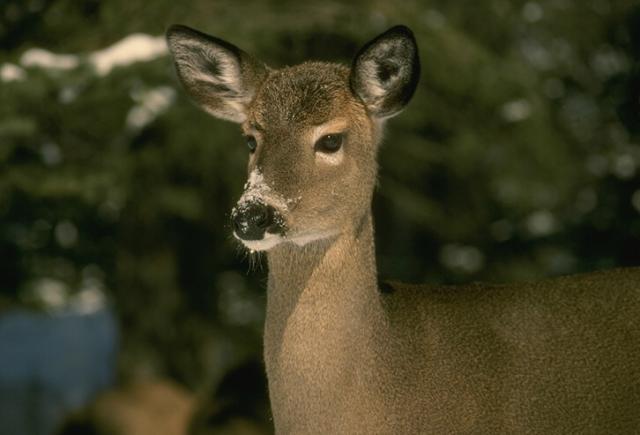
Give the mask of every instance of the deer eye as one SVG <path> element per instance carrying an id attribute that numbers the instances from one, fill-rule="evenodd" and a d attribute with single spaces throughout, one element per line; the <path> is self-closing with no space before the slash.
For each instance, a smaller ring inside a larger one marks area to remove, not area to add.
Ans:
<path id="1" fill-rule="evenodd" d="M 245 136 L 246 143 L 251 153 L 252 153 L 256 150 L 257 146 L 257 142 L 255 137 L 250 135 L 246 135 L 248 136 Z"/>
<path id="2" fill-rule="evenodd" d="M 331 134 L 320 137 L 322 138 L 318 139 L 314 146 L 314 150 L 326 153 L 334 153 L 338 151 L 341 147 L 343 143 L 344 138 L 344 134 Z"/>

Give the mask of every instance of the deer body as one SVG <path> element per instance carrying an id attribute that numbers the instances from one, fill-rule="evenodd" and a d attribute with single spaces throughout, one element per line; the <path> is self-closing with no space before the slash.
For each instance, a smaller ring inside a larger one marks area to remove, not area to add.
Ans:
<path id="1" fill-rule="evenodd" d="M 265 334 L 265 355 L 274 420 L 278 433 L 403 434 L 432 433 L 524 434 L 577 433 L 583 434 L 636 433 L 640 428 L 640 269 L 618 270 L 518 285 L 414 286 L 396 284 L 381 291 L 370 267 L 374 260 L 370 248 L 373 235 L 370 226 L 357 239 L 351 235 L 309 247 L 282 246 L 269 252 L 269 295 Z M 353 268 L 359 269 L 356 274 L 344 271 Z"/>
<path id="2" fill-rule="evenodd" d="M 419 286 L 379 283 L 376 270 L 371 202 L 377 173 L 376 154 L 385 120 L 402 110 L 414 92 L 419 75 L 419 62 L 414 38 L 409 30 L 398 25 L 368 43 L 357 55 L 351 68 L 316 61 L 278 70 L 269 69 L 229 43 L 179 25 L 169 30 L 168 39 L 180 78 L 189 94 L 209 113 L 241 124 L 250 150 L 249 180 L 233 214 L 235 234 L 249 249 L 267 251 L 269 274 L 264 351 L 275 430 L 279 434 L 640 433 L 640 269 L 626 269 L 515 285 Z"/>

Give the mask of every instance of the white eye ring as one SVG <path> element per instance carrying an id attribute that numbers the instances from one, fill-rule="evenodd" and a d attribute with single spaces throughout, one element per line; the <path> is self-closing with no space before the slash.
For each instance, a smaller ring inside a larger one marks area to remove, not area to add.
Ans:
<path id="1" fill-rule="evenodd" d="M 327 164 L 334 166 L 340 165 L 343 162 L 345 153 L 344 151 L 344 147 L 340 147 L 340 148 L 333 152 L 328 152 L 318 151 L 314 152 L 317 162 L 320 161 Z"/>

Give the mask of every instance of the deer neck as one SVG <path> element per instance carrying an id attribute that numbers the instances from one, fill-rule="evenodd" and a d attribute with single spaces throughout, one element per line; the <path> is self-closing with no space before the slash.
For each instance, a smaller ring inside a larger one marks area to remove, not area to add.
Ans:
<path id="1" fill-rule="evenodd" d="M 377 306 L 378 292 L 371 212 L 367 212 L 358 226 L 351 228 L 332 238 L 310 243 L 301 247 L 290 243 L 278 246 L 268 252 L 269 273 L 267 315 L 265 328 L 268 334 L 283 333 L 291 326 L 292 316 L 304 314 L 307 318 L 310 334 L 312 325 L 327 325 L 326 333 L 338 333 L 337 329 L 329 325 L 343 325 L 349 320 L 342 317 L 348 313 L 352 316 L 366 314 L 370 306 Z M 283 337 L 269 336 L 271 345 L 277 346 Z"/>
<path id="2" fill-rule="evenodd" d="M 359 370 L 375 363 L 372 342 L 379 323 L 383 318 L 378 294 L 371 213 L 367 212 L 359 226 L 343 232 L 334 238 L 298 247 L 289 243 L 278 246 L 268 252 L 269 274 L 267 309 L 265 327 L 265 359 L 274 415 L 277 423 L 279 409 L 285 410 L 289 418 L 296 413 L 295 409 L 313 409 L 313 403 L 337 399 L 331 396 L 337 390 L 331 386 L 337 382 L 355 392 L 363 392 L 367 382 L 360 373 L 372 373 L 372 370 Z"/>

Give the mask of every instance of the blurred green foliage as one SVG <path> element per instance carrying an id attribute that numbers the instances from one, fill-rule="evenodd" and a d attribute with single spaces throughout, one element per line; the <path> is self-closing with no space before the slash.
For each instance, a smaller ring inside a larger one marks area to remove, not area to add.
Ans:
<path id="1" fill-rule="evenodd" d="M 403 23 L 415 30 L 424 69 L 418 92 L 405 112 L 390 122 L 380 157 L 380 184 L 374 203 L 379 270 L 383 276 L 415 281 L 516 280 L 640 263 L 640 131 L 639 112 L 640 8 L 634 0 L 572 0 L 456 2 L 444 1 L 251 1 L 30 0 L 6 0 L 0 4 L 0 68 L 11 79 L 0 82 L 0 231 L 3 271 L 2 292 L 15 301 L 30 301 L 40 279 L 56 279 L 72 294 L 90 283 L 106 290 L 122 322 L 121 372 L 124 377 L 150 372 L 168 375 L 196 389 L 214 386 L 228 370 L 243 361 L 259 358 L 265 293 L 265 266 L 251 272 L 243 253 L 230 236 L 229 213 L 245 181 L 246 152 L 237 126 L 212 119 L 192 105 L 179 88 L 168 56 L 116 68 L 102 76 L 87 61 L 67 70 L 25 66 L 24 54 L 35 46 L 60 54 L 90 55 L 135 32 L 160 36 L 171 23 L 182 23 L 229 40 L 277 68 L 312 58 L 348 62 L 362 43 L 394 24 Z M 144 105 L 155 97 L 156 110 Z"/>

